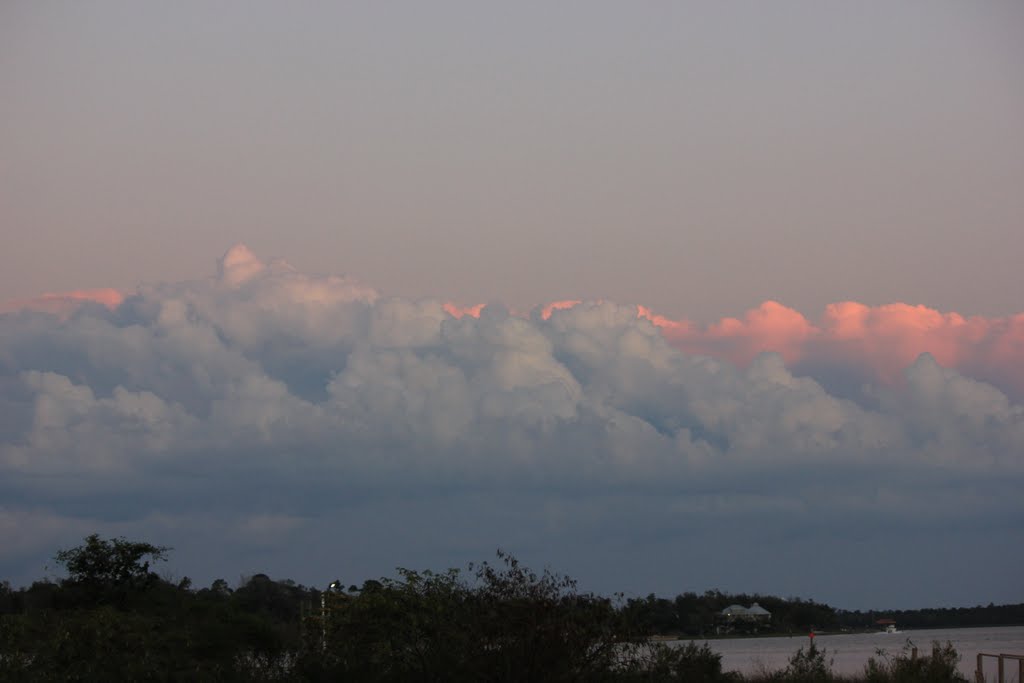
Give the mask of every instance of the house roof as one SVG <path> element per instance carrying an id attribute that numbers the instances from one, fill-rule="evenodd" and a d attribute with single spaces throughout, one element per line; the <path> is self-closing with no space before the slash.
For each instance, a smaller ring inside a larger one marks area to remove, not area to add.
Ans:
<path id="1" fill-rule="evenodd" d="M 722 610 L 721 614 L 725 616 L 771 616 L 769 612 L 755 602 L 750 608 L 746 607 L 742 605 L 736 604 L 731 605 Z"/>

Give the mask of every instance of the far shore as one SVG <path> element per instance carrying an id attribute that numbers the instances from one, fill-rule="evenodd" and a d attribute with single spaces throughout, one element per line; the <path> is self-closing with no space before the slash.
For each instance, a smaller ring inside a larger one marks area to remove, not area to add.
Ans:
<path id="1" fill-rule="evenodd" d="M 694 636 L 683 634 L 659 634 L 651 636 L 647 639 L 652 642 L 699 641 L 751 639 L 774 638 L 799 638 L 810 639 L 812 633 L 782 632 L 766 632 L 754 634 L 711 634 Z M 991 628 L 1007 626 L 1024 626 L 1024 624 L 1000 624 L 996 625 L 960 626 L 932 627 L 925 629 L 902 629 L 889 635 L 911 634 L 920 631 L 954 630 L 968 628 Z M 813 636 L 859 635 L 877 633 L 882 634 L 886 632 L 875 629 L 862 629 L 860 630 L 846 630 L 814 631 Z"/>

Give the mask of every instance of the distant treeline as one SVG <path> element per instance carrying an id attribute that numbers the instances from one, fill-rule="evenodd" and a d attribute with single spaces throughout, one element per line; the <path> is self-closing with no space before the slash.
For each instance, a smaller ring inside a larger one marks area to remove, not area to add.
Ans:
<path id="1" fill-rule="evenodd" d="M 837 611 L 838 622 L 841 627 L 847 629 L 858 629 L 871 627 L 879 619 L 893 619 L 900 628 L 921 629 L 1024 625 L 1024 603 L 1014 604 L 951 608 L 929 608 L 913 610 L 873 611 Z"/>
<path id="2" fill-rule="evenodd" d="M 683 593 L 672 599 L 659 598 L 652 594 L 643 599 L 629 599 L 623 607 L 644 629 L 652 634 L 700 636 L 711 636 L 722 633 L 803 633 L 813 629 L 821 630 L 838 628 L 837 611 L 828 605 L 798 598 L 787 599 L 759 594 L 731 594 L 711 589 L 700 595 L 692 592 Z M 722 611 L 735 603 L 749 608 L 755 602 L 770 613 L 771 617 L 767 621 L 739 620 L 729 623 L 723 620 Z"/>
<path id="3" fill-rule="evenodd" d="M 198 590 L 187 578 L 173 581 L 160 577 L 150 566 L 164 559 L 169 549 L 151 544 L 92 536 L 80 546 L 56 553 L 55 560 L 69 575 L 60 581 L 40 580 L 17 590 L 0 583 L 0 680 L 426 681 L 837 681 L 822 650 L 797 651 L 785 669 L 749 677 L 722 671 L 720 656 L 705 646 L 656 643 L 647 637 L 654 633 L 706 634 L 722 625 L 719 612 L 728 604 L 757 602 L 772 613 L 772 630 L 832 627 L 851 615 L 855 626 L 889 615 L 910 626 L 909 614 L 963 615 L 971 610 L 923 610 L 912 613 L 842 613 L 812 601 L 715 592 L 626 601 L 579 592 L 573 579 L 545 571 L 538 575 L 501 552 L 497 563 L 471 566 L 468 572 L 398 571 L 398 576 L 346 586 L 337 581 L 324 591 L 257 573 L 233 587 L 221 578 Z M 868 665 L 861 680 L 883 683 L 900 680 L 957 681 L 956 652 L 948 647 L 927 658 L 896 657 Z M 1021 615 L 1021 606 L 980 608 L 986 617 L 942 624 L 1008 623 L 1007 614 Z"/>
<path id="4" fill-rule="evenodd" d="M 642 599 L 629 599 L 623 607 L 650 633 L 699 637 L 720 634 L 789 633 L 803 633 L 811 631 L 855 631 L 877 629 L 879 620 L 892 619 L 902 628 L 918 629 L 1024 625 L 1024 604 L 999 605 L 953 608 L 932 608 L 915 610 L 859 611 L 842 610 L 811 600 L 742 593 L 732 594 L 711 590 L 701 594 L 687 592 L 670 599 L 657 597 L 652 594 Z M 735 603 L 748 607 L 755 603 L 770 612 L 771 618 L 765 621 L 739 620 L 729 623 L 722 619 L 721 611 Z"/>

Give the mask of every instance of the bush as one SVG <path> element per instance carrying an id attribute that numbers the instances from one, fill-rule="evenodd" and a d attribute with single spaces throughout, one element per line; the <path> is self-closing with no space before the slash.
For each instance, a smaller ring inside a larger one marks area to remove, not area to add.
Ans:
<path id="1" fill-rule="evenodd" d="M 819 648 L 812 642 L 805 652 L 802 646 L 789 660 L 786 668 L 774 672 L 765 670 L 758 675 L 746 680 L 768 683 L 830 683 L 840 679 L 832 673 L 832 660 L 827 658 L 827 649 Z"/>
<path id="2" fill-rule="evenodd" d="M 812 641 L 806 652 L 801 647 L 791 658 L 785 671 L 785 680 L 795 683 L 826 683 L 834 679 L 831 670 L 832 660 L 827 658 L 827 651 L 823 648 L 819 649 Z"/>
<path id="3" fill-rule="evenodd" d="M 325 621 L 315 620 L 307 630 L 306 645 L 297 662 L 297 672 L 308 680 L 415 681 L 480 681 L 600 680 L 611 676 L 621 665 L 628 637 L 621 618 L 609 600 L 577 591 L 575 581 L 550 572 L 534 573 L 509 556 L 499 553 L 499 566 L 484 563 L 475 568 L 475 580 L 467 581 L 455 570 L 439 573 L 400 570 L 400 579 L 383 579 L 349 595 L 327 594 L 324 605 Z"/>
<path id="4" fill-rule="evenodd" d="M 721 661 L 722 655 L 711 650 L 707 643 L 698 646 L 694 641 L 681 646 L 674 646 L 663 643 L 648 643 L 644 652 L 632 662 L 632 676 L 622 676 L 627 680 L 662 681 L 684 681 L 688 683 L 712 683 L 737 679 L 735 675 L 723 673 Z"/>
<path id="5" fill-rule="evenodd" d="M 912 644 L 908 641 L 899 654 L 890 656 L 883 650 L 878 650 L 875 657 L 870 658 L 865 668 L 865 678 L 868 683 L 966 683 L 967 679 L 958 670 L 959 655 L 950 642 L 943 645 L 933 640 L 931 656 L 912 657 Z"/>

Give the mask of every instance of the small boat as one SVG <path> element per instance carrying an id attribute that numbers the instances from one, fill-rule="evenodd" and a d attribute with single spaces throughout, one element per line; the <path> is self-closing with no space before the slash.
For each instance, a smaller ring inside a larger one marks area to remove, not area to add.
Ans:
<path id="1" fill-rule="evenodd" d="M 877 626 L 881 627 L 881 632 L 889 634 L 896 633 L 902 633 L 897 628 L 895 620 L 890 619 L 880 619 L 875 622 Z"/>

